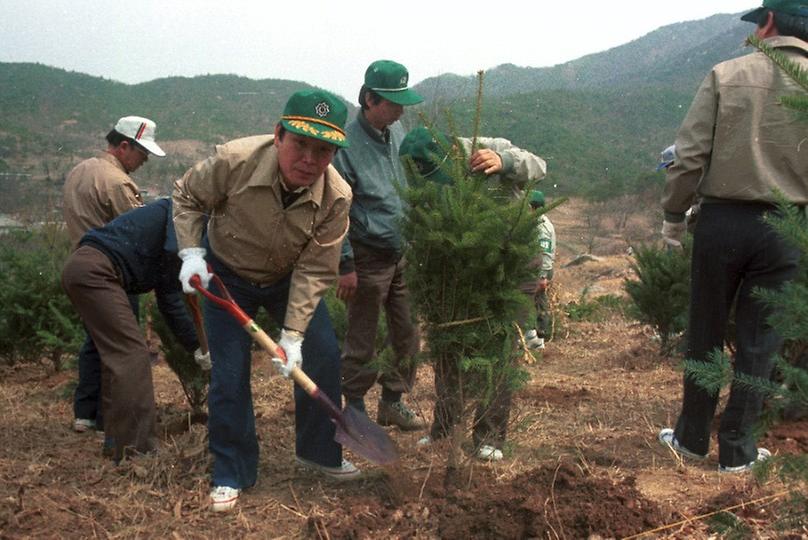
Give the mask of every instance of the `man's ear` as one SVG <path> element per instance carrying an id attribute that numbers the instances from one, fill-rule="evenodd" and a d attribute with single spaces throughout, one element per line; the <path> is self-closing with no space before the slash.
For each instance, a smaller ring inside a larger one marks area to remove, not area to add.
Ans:
<path id="1" fill-rule="evenodd" d="M 768 11 L 766 21 L 763 26 L 759 26 L 755 33 L 758 38 L 763 39 L 779 35 L 774 21 L 775 17 L 773 11 Z"/>

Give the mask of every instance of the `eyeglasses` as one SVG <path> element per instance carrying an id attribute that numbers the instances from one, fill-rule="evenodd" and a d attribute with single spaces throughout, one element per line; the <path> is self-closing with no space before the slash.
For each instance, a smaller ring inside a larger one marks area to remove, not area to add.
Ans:
<path id="1" fill-rule="evenodd" d="M 129 141 L 129 146 L 133 148 L 141 154 L 144 158 L 148 158 L 148 151 L 147 151 L 138 144 L 133 141 L 131 141 L 130 143 Z"/>

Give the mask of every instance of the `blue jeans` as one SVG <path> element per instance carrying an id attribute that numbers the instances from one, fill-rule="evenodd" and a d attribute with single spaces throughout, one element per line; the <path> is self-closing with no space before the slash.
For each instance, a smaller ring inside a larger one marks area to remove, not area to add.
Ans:
<path id="1" fill-rule="evenodd" d="M 74 395 L 74 418 L 79 419 L 85 419 L 94 420 L 96 424 L 96 430 L 103 431 L 103 416 L 101 404 L 101 379 L 102 375 L 101 368 L 101 359 L 95 344 L 89 334 L 85 331 L 85 340 L 78 353 L 78 382 Z M 135 317 L 139 319 L 139 295 L 128 295 Z"/>
<path id="2" fill-rule="evenodd" d="M 250 383 L 252 339 L 231 315 L 213 302 L 205 302 L 205 322 L 212 362 L 211 380 L 208 397 L 209 421 L 209 449 L 214 458 L 212 481 L 213 486 L 227 486 L 241 489 L 253 486 L 256 482 L 259 453 Z M 340 351 L 325 303 L 321 300 L 305 333 L 302 348 L 303 370 L 335 404 L 340 405 Z M 321 408 L 299 387 L 295 385 L 296 454 L 304 459 L 326 466 L 340 466 L 342 458 L 342 447 L 334 441 L 335 425 Z M 211 255 L 209 261 L 237 303 L 253 319 L 261 306 L 279 325 L 283 324 L 287 304 L 291 275 L 268 287 L 254 286 L 228 269 Z M 211 292 L 221 295 L 212 283 Z"/>

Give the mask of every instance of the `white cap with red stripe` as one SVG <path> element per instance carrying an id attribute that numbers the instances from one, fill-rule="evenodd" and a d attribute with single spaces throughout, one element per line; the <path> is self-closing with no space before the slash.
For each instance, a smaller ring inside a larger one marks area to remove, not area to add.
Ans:
<path id="1" fill-rule="evenodd" d="M 120 118 L 114 128 L 114 130 L 121 134 L 134 140 L 151 154 L 163 158 L 166 154 L 155 141 L 155 136 L 156 124 L 149 119 L 137 116 L 129 116 Z"/>

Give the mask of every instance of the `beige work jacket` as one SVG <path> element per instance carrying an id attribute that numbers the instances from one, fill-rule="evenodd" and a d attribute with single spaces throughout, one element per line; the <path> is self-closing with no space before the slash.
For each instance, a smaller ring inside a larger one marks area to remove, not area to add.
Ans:
<path id="1" fill-rule="evenodd" d="M 239 139 L 217 146 L 215 155 L 195 165 L 176 183 L 173 195 L 174 223 L 180 249 L 199 246 L 203 229 L 203 214 L 209 214 L 208 235 L 214 255 L 239 276 L 255 285 L 270 285 L 291 273 L 291 285 L 284 326 L 290 329 L 304 332 L 322 295 L 336 280 L 342 240 L 348 229 L 348 218 L 352 194 L 349 186 L 332 166 L 289 207 L 283 209 L 277 151 L 272 134 Z"/>
<path id="2" fill-rule="evenodd" d="M 770 59 L 761 52 L 755 53 L 716 65 L 700 86 L 676 138 L 677 158 L 668 170 L 662 203 L 667 219 L 678 222 L 697 197 L 742 201 L 775 202 L 774 189 L 781 191 L 792 203 L 808 204 L 808 123 L 795 112 L 779 104 L 779 97 L 802 92 L 796 83 Z M 808 71 L 808 43 L 793 37 L 773 37 L 764 41 Z"/>
<path id="3" fill-rule="evenodd" d="M 143 205 L 137 184 L 130 178 L 116 157 L 106 152 L 101 152 L 95 157 L 82 161 L 68 173 L 63 190 L 63 214 L 69 236 L 74 248 L 82 237 L 88 230 L 102 226 L 121 214 Z"/>

